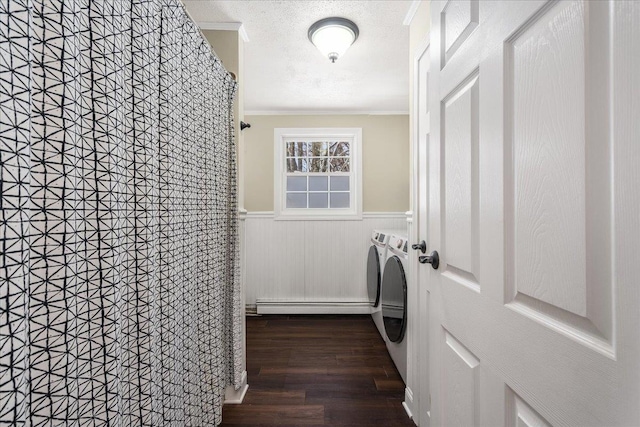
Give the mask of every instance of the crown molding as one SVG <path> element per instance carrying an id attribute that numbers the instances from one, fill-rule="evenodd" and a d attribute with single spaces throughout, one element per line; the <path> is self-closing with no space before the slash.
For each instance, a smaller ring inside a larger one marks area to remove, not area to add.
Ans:
<path id="1" fill-rule="evenodd" d="M 407 12 L 403 21 L 403 25 L 408 26 L 410 25 L 417 11 L 422 0 L 413 0 L 409 7 L 408 11 Z"/>
<path id="2" fill-rule="evenodd" d="M 218 23 L 204 22 L 200 22 L 196 21 L 196 23 L 200 28 L 202 30 L 210 30 L 233 31 L 237 31 L 245 43 L 246 42 L 250 42 L 249 38 L 245 28 L 243 24 L 239 22 L 226 22 Z"/>

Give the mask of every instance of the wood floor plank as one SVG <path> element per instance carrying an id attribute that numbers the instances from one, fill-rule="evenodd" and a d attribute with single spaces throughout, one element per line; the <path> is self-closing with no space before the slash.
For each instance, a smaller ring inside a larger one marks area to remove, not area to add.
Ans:
<path id="1" fill-rule="evenodd" d="M 356 426 L 414 426 L 402 408 L 404 385 L 370 316 L 364 315 L 313 315 L 293 316 L 293 315 L 247 317 L 247 373 L 250 387 L 242 405 L 225 405 L 223 409 L 223 426 L 333 426 L 337 427 Z"/>
<path id="2" fill-rule="evenodd" d="M 289 405 L 300 404 L 305 404 L 306 398 L 306 390 L 262 390 L 254 388 L 251 393 L 248 393 L 245 397 L 243 404 L 272 404 L 276 405 L 284 403 Z"/>
<path id="3" fill-rule="evenodd" d="M 380 377 L 382 376 L 386 376 L 387 374 L 384 367 L 380 367 L 376 366 L 372 367 L 360 366 L 348 366 L 346 367 L 341 366 L 337 367 L 327 367 L 327 375 L 355 375 L 376 376 Z"/>
<path id="4" fill-rule="evenodd" d="M 225 425 L 231 425 L 240 423 L 249 424 L 268 424 L 279 425 L 283 424 L 306 425 L 321 425 L 325 422 L 324 415 L 324 405 L 299 405 L 255 404 L 253 405 L 246 405 L 241 409 L 228 408 L 223 414 Z"/>
<path id="5" fill-rule="evenodd" d="M 337 404 L 327 405 L 325 413 L 325 424 L 333 426 L 341 425 L 364 426 L 382 426 L 386 427 L 411 425 L 411 421 L 404 415 L 405 420 L 402 420 L 402 415 L 399 411 L 385 406 L 369 404 L 360 404 L 352 402 Z"/>
<path id="6" fill-rule="evenodd" d="M 343 356 L 341 355 L 336 357 L 338 363 L 343 366 L 364 366 L 368 367 L 383 366 L 389 363 L 390 361 L 389 357 L 384 355 L 378 356 Z"/>
<path id="7" fill-rule="evenodd" d="M 314 374 L 327 375 L 328 368 L 323 366 L 303 367 L 292 367 L 289 366 L 285 367 L 263 367 L 258 374 L 263 375 L 297 375 L 306 374 L 304 375 Z"/>
<path id="8" fill-rule="evenodd" d="M 405 386 L 403 382 L 397 379 L 381 378 L 373 378 L 376 385 L 377 390 L 384 391 L 396 390 L 400 391 L 404 390 Z"/>

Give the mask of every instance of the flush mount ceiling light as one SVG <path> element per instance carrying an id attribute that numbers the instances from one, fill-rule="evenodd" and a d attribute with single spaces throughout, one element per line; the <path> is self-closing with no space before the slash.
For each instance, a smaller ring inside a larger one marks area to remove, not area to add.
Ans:
<path id="1" fill-rule="evenodd" d="M 359 34 L 359 30 L 356 24 L 348 19 L 337 17 L 329 17 L 316 22 L 308 29 L 308 38 L 333 64 L 339 57 L 343 55 L 346 51 L 356 40 Z"/>

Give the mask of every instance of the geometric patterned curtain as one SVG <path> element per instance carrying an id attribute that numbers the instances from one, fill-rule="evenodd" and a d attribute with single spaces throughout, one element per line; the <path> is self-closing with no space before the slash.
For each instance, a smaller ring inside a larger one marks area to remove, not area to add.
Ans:
<path id="1" fill-rule="evenodd" d="M 0 0 L 0 261 L 0 425 L 41 426 L 206 426 L 219 424 L 225 386 L 240 384 L 241 347 L 235 152 L 232 109 L 236 86 L 186 13 L 179 0 Z"/>

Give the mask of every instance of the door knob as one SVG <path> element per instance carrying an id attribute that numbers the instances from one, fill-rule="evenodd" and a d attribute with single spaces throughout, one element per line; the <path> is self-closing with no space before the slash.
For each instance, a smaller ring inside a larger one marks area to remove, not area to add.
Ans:
<path id="1" fill-rule="evenodd" d="M 439 265 L 439 255 L 437 251 L 433 251 L 430 255 L 426 256 L 419 256 L 419 262 L 423 264 L 427 263 L 431 264 L 433 269 L 438 269 Z"/>
<path id="2" fill-rule="evenodd" d="M 423 253 L 425 253 L 427 248 L 426 242 L 423 239 L 420 243 L 416 244 L 414 244 L 411 246 L 413 250 L 419 250 Z"/>

